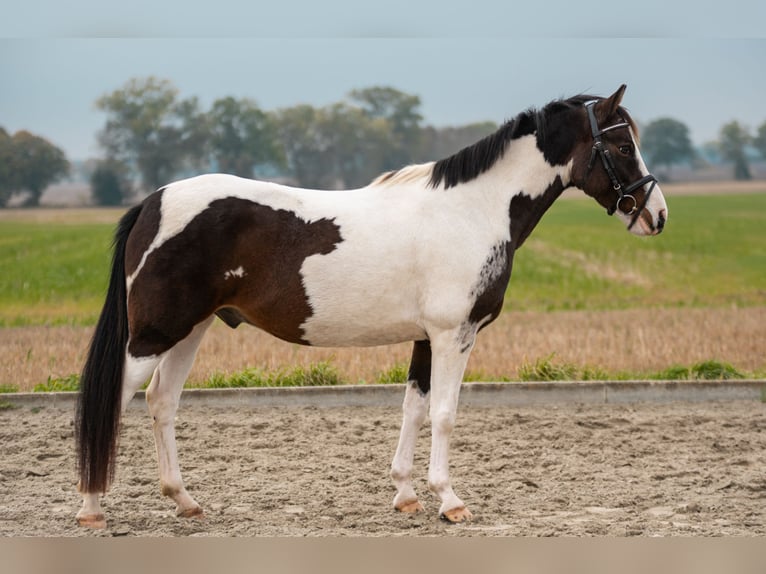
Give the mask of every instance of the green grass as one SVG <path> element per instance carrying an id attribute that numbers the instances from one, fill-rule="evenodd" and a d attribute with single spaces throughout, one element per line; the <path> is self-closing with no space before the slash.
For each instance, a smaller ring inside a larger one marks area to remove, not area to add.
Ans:
<path id="1" fill-rule="evenodd" d="M 110 247 L 112 226 L 103 224 L 62 224 L 3 221 L 0 225 L 0 326 L 16 326 L 32 324 L 94 324 L 104 298 L 111 255 Z"/>
<path id="2" fill-rule="evenodd" d="M 720 380 L 764 377 L 762 373 L 745 374 L 730 364 L 714 360 L 703 361 L 688 367 L 677 365 L 656 373 L 610 372 L 598 368 L 577 366 L 570 363 L 556 360 L 555 353 L 523 364 L 519 369 L 518 381 L 529 382 L 552 381 L 647 380 Z M 342 376 L 330 361 L 322 361 L 305 367 L 301 366 L 271 371 L 255 368 L 251 368 L 232 373 L 215 373 L 205 380 L 188 384 L 186 388 L 202 388 L 206 389 L 227 388 L 331 386 L 353 384 Z M 65 377 L 56 378 L 48 377 L 47 381 L 34 387 L 34 392 L 62 392 L 79 390 L 79 375 L 72 374 Z M 407 379 L 407 366 L 400 363 L 378 374 L 374 384 L 386 384 L 405 383 Z M 497 382 L 514 382 L 508 378 L 472 372 L 463 377 L 466 382 L 492 381 Z M 18 388 L 6 386 L 0 388 L 0 393 L 18 392 Z M 361 385 L 366 381 L 356 381 Z"/>
<path id="3" fill-rule="evenodd" d="M 75 374 L 71 374 L 65 377 L 55 377 L 48 376 L 47 381 L 37 385 L 33 388 L 33 392 L 58 392 L 75 391 L 79 390 L 79 375 Z"/>
<path id="4" fill-rule="evenodd" d="M 516 310 L 616 309 L 632 307 L 766 305 L 766 194 L 755 194 L 668 197 L 670 217 L 664 234 L 654 238 L 640 238 L 630 235 L 616 218 L 609 218 L 593 200 L 560 200 L 546 214 L 525 245 L 517 253 L 505 308 Z M 0 327 L 36 324 L 95 324 L 105 292 L 111 253 L 110 245 L 114 224 L 65 222 L 41 223 L 2 220 L 0 224 Z"/>
<path id="5" fill-rule="evenodd" d="M 376 377 L 375 384 L 394 384 L 407 382 L 409 375 L 409 366 L 405 363 L 397 363 L 389 369 L 379 372 Z"/>
<path id="6" fill-rule="evenodd" d="M 589 367 L 580 368 L 570 363 L 555 360 L 555 353 L 545 357 L 539 358 L 533 362 L 523 364 L 519 369 L 519 380 L 524 381 L 619 380 L 719 380 L 740 379 L 747 378 L 744 374 L 729 363 L 713 360 L 702 361 L 691 366 L 675 365 L 659 372 L 654 373 L 608 372 L 601 369 Z M 757 378 L 757 374 L 752 374 L 753 378 Z"/>
<path id="7" fill-rule="evenodd" d="M 669 220 L 665 231 L 658 237 L 641 238 L 630 235 L 616 218 L 609 218 L 590 200 L 557 202 L 544 217 L 527 242 L 516 254 L 506 308 L 518 310 L 616 309 L 649 306 L 745 306 L 766 304 L 766 194 L 682 196 L 668 198 Z"/>
<path id="8" fill-rule="evenodd" d="M 307 386 L 330 386 L 348 384 L 330 362 L 325 361 L 313 364 L 306 367 L 298 366 L 287 369 L 268 371 L 256 368 L 252 368 L 230 374 L 216 373 L 204 381 L 189 385 L 190 388 L 233 388 L 256 387 L 284 387 Z"/>

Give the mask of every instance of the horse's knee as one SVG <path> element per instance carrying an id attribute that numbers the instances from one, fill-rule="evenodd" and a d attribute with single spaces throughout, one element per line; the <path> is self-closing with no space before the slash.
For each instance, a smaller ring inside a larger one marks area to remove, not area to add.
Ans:
<path id="1" fill-rule="evenodd" d="M 450 434 L 454 429 L 456 418 L 456 414 L 448 411 L 439 411 L 431 414 L 431 422 L 433 431 L 445 434 Z"/>

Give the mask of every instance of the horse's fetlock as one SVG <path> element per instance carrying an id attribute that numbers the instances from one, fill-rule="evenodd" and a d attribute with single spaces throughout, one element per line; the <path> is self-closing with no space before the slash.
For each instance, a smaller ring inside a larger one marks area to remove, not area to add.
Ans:
<path id="1" fill-rule="evenodd" d="M 433 478 L 429 477 L 428 482 L 428 486 L 431 491 L 438 494 L 450 488 L 450 482 L 448 478 L 442 478 L 444 477 L 437 478 Z"/>
<path id="2" fill-rule="evenodd" d="M 409 480 L 411 473 L 407 470 L 402 467 L 396 466 L 392 466 L 390 473 L 391 478 L 395 481 L 402 481 Z"/>
<path id="3" fill-rule="evenodd" d="M 179 493 L 183 488 L 176 485 L 172 485 L 167 483 L 161 482 L 160 487 L 161 494 L 168 497 L 175 498 Z"/>

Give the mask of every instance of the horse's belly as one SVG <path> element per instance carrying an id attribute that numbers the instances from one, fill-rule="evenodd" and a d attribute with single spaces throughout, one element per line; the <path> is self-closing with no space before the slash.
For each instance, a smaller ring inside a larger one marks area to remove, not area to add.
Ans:
<path id="1" fill-rule="evenodd" d="M 328 290 L 307 287 L 308 292 L 314 294 L 308 299 L 312 312 L 301 326 L 304 340 L 315 346 L 377 346 L 427 338 L 425 332 L 420 324 L 420 315 L 416 302 L 415 294 L 401 284 L 368 285 L 359 289 L 341 289 L 339 284 Z"/>
<path id="2" fill-rule="evenodd" d="M 382 319 L 367 317 L 361 318 L 345 315 L 341 317 L 311 317 L 303 326 L 304 334 L 303 339 L 313 346 L 329 347 L 364 346 L 373 346 L 393 344 L 402 342 L 426 339 L 426 334 L 422 327 L 413 321 Z"/>

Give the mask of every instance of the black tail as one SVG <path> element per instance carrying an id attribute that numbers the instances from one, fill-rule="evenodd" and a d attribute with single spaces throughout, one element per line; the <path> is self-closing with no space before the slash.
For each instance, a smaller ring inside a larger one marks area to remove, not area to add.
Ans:
<path id="1" fill-rule="evenodd" d="M 115 234 L 112 267 L 106 299 L 95 330 L 80 380 L 80 389 L 75 420 L 80 492 L 105 492 L 113 477 L 115 456 L 119 426 L 123 372 L 128 338 L 127 295 L 125 271 L 125 255 L 127 239 L 141 211 L 140 205 L 129 210 L 121 219 Z"/>

